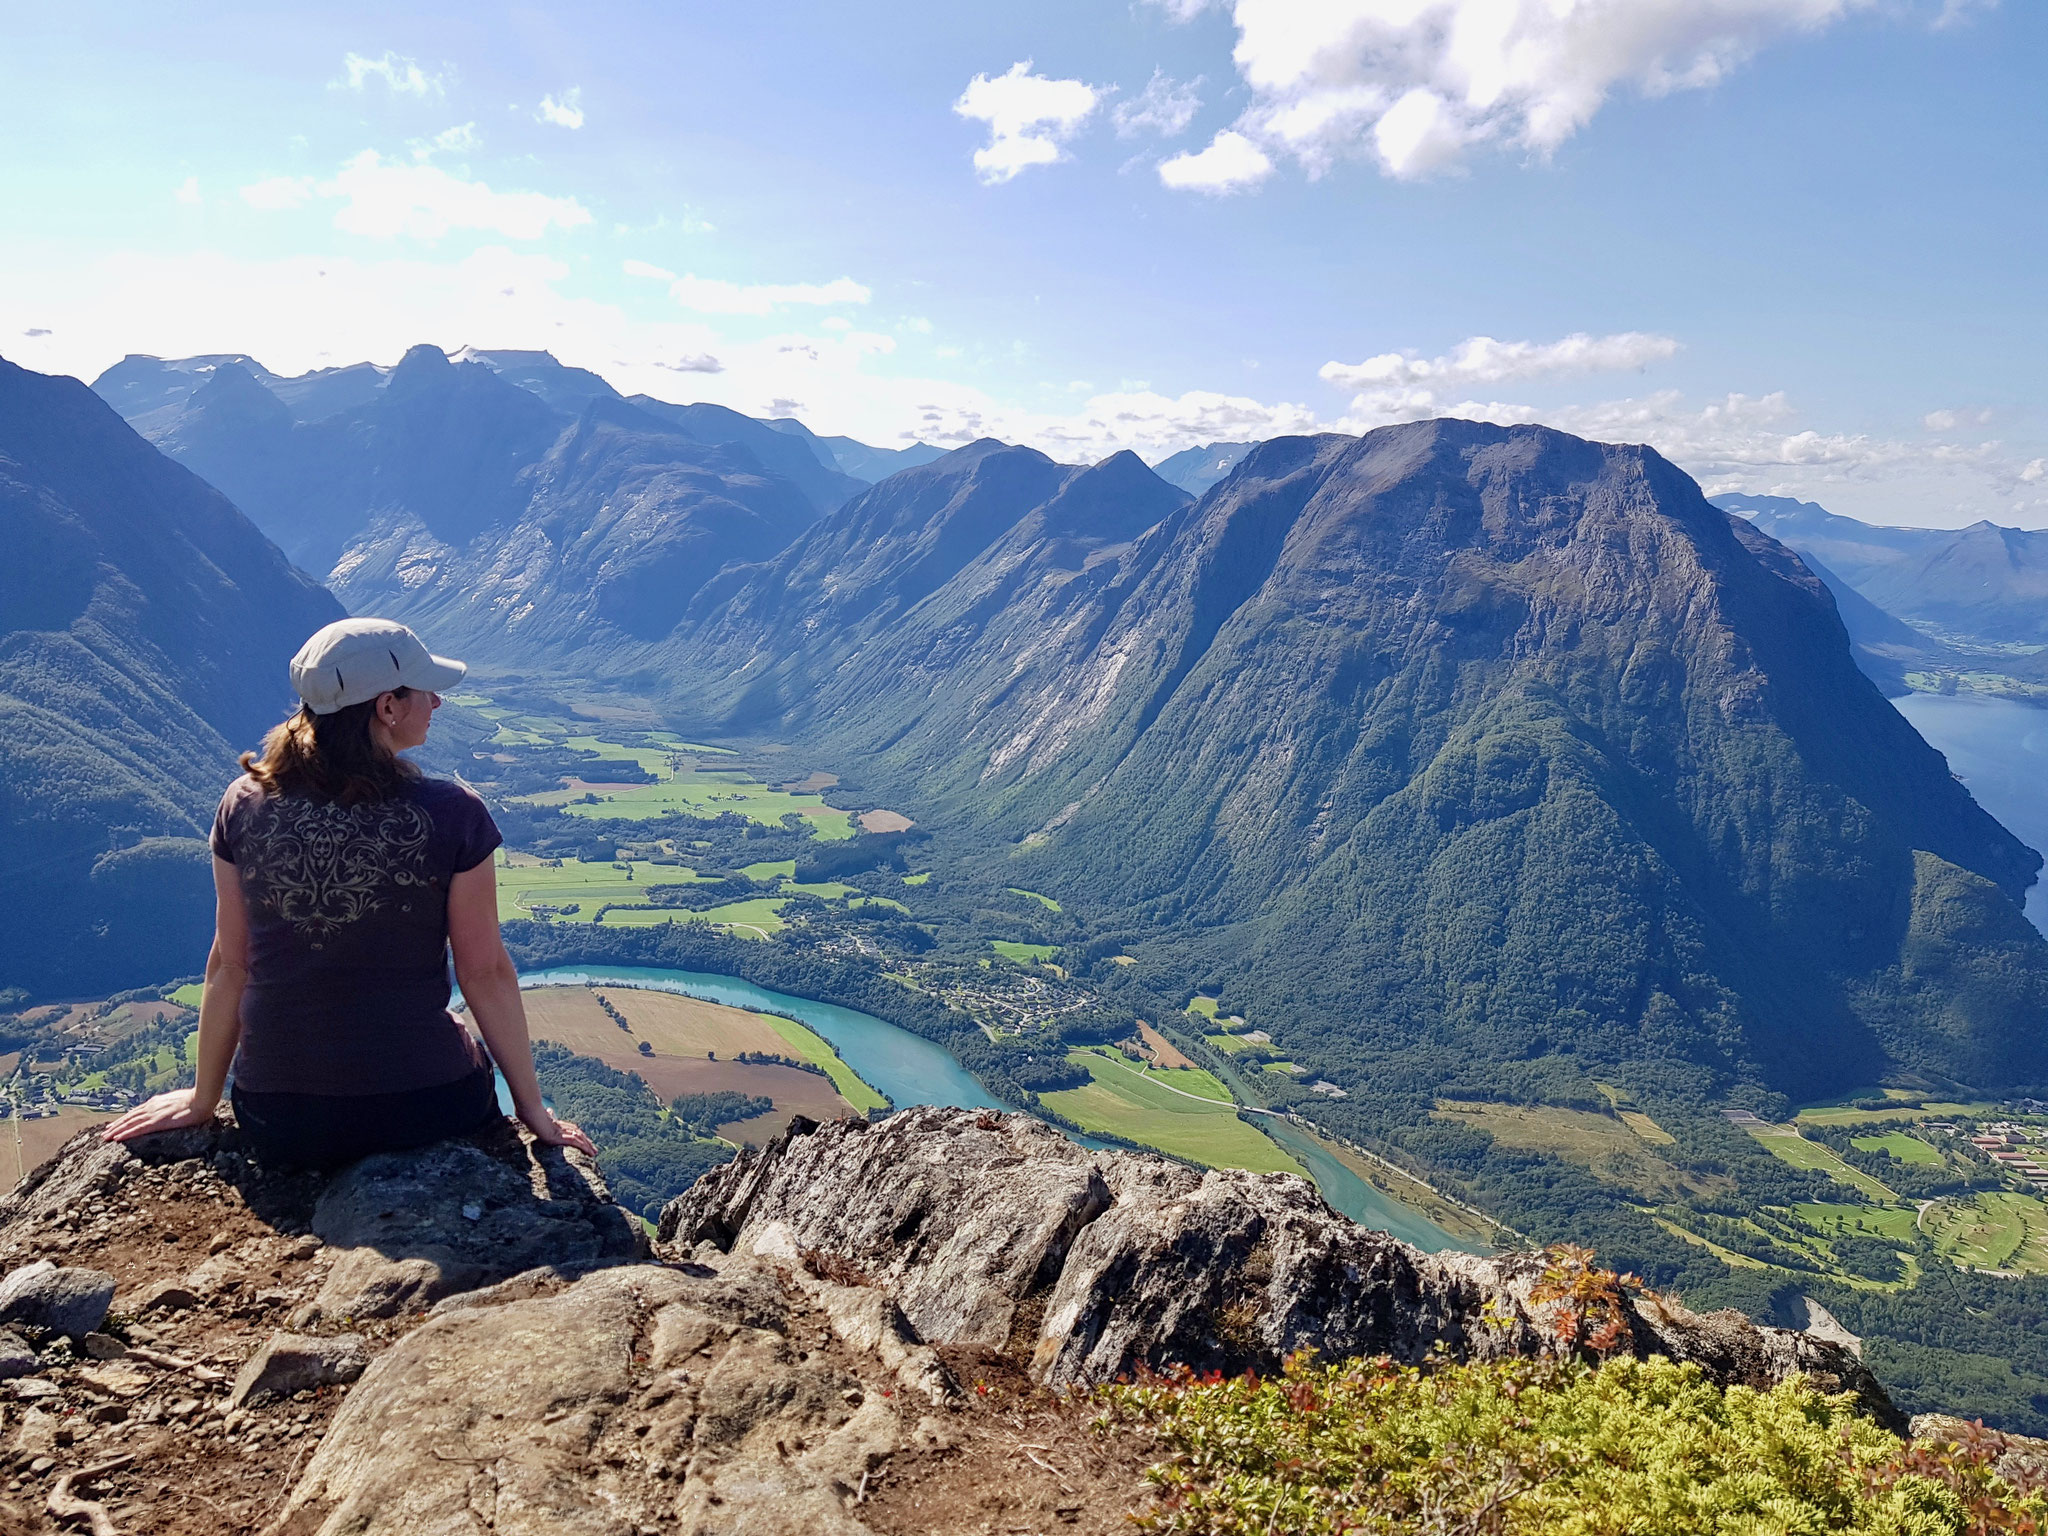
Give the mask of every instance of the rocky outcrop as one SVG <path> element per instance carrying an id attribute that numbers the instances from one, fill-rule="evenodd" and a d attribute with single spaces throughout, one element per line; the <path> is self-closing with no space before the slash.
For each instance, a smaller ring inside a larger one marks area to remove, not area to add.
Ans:
<path id="1" fill-rule="evenodd" d="M 586 1163 L 506 1131 L 364 1161 L 333 1176 L 267 1171 L 247 1157 L 231 1124 L 111 1147 L 83 1134 L 0 1205 L 0 1296 L 31 1293 L 57 1275 L 111 1276 L 114 1309 L 82 1337 L 31 1324 L 0 1346 L 16 1376 L 0 1383 L 0 1529 L 51 1533 L 92 1504 L 127 1536 L 205 1529 L 255 1536 L 741 1532 L 759 1536 L 952 1536 L 997 1529 L 1120 1531 L 1156 1445 L 1091 1429 L 1098 1408 L 1066 1391 L 1145 1365 L 1269 1366 L 1290 1350 L 1477 1358 L 1560 1350 L 1557 1304 L 1541 1299 L 1541 1260 L 1427 1255 L 1336 1216 L 1297 1178 L 1190 1170 L 1151 1156 L 1091 1153 L 1025 1116 L 917 1108 L 875 1123 L 796 1124 L 791 1134 L 710 1176 L 667 1211 L 652 1254 Z M 1846 1350 L 1804 1336 L 1638 1297 L 1625 1303 L 1626 1347 L 1695 1362 L 1718 1381 L 1764 1384 L 1803 1369 L 1897 1422 L 1881 1391 Z"/>
<path id="2" fill-rule="evenodd" d="M 1152 1156 L 1092 1153 L 1031 1118 L 922 1107 L 872 1125 L 847 1120 L 820 1127 L 799 1119 L 783 1137 L 707 1175 L 663 1212 L 658 1243 L 670 1255 L 778 1255 L 861 1275 L 895 1296 L 918 1335 L 933 1344 L 1007 1348 L 1028 1359 L 1033 1376 L 1052 1385 L 1104 1382 L 1142 1366 L 1271 1371 L 1291 1352 L 1309 1347 L 1326 1356 L 1483 1359 L 1560 1350 L 1556 1304 L 1539 1300 L 1543 1261 L 1533 1256 L 1431 1255 L 1337 1215 L 1298 1177 L 1190 1169 Z M 1700 1316 L 1659 1297 L 1622 1294 L 1628 1348 L 1697 1364 L 1719 1382 L 1766 1385 L 1799 1371 L 1859 1396 L 1880 1419 L 1904 1428 L 1883 1390 L 1850 1350 L 1805 1334 L 1756 1326 L 1736 1312 Z"/>

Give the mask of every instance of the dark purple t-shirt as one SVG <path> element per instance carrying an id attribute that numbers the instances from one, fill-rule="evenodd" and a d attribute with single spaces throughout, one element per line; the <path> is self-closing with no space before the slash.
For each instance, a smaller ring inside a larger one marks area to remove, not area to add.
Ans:
<path id="1" fill-rule="evenodd" d="M 414 780 L 394 799 L 348 807 L 300 796 L 269 796 L 246 775 L 227 789 L 215 818 L 211 848 L 238 869 L 250 923 L 249 978 L 240 1009 L 242 1035 L 234 1072 L 246 1090 L 337 1095 L 401 1092 L 453 1082 L 478 1066 L 477 1046 L 449 1012 L 447 901 L 451 877 L 483 862 L 503 839 L 478 795 L 453 781 Z"/>

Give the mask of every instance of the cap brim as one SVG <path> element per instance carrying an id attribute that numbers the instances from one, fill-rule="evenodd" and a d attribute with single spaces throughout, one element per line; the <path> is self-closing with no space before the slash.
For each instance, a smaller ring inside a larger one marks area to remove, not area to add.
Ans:
<path id="1" fill-rule="evenodd" d="M 465 662 L 430 654 L 428 665 L 419 669 L 421 674 L 417 679 L 407 677 L 408 686 L 437 693 L 449 690 L 462 681 L 466 674 L 467 668 Z"/>

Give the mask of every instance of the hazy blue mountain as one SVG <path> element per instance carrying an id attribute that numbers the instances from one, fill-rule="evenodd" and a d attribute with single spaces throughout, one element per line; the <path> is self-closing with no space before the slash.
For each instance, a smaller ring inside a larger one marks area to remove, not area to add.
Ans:
<path id="1" fill-rule="evenodd" d="M 723 406 L 706 403 L 679 405 L 636 394 L 630 403 L 691 439 L 709 445 L 735 445 L 744 448 L 764 470 L 786 478 L 801 488 L 819 512 L 829 511 L 864 488 L 864 482 L 821 463 L 804 443 L 764 423 Z"/>
<path id="2" fill-rule="evenodd" d="M 622 398 L 606 380 L 589 370 L 563 365 L 547 351 L 487 350 L 466 347 L 451 356 L 452 362 L 481 362 L 507 381 L 536 394 L 559 411 L 578 415 L 591 399 L 617 400 Z"/>
<path id="3" fill-rule="evenodd" d="M 1183 450 L 1153 466 L 1155 474 L 1193 495 L 1201 495 L 1225 477 L 1255 445 L 1251 443 L 1214 443 Z"/>
<path id="4" fill-rule="evenodd" d="M 1879 608 L 1935 636 L 1962 645 L 2048 645 L 2048 530 L 2022 530 L 1981 522 L 1959 530 L 1880 527 L 1830 513 L 1813 503 L 1740 494 L 1715 497 L 1716 504 L 1751 518 L 1778 540 L 1821 561 Z"/>
<path id="5" fill-rule="evenodd" d="M 416 623 L 446 646 L 464 647 L 493 664 L 588 673 L 627 666 L 635 645 L 667 637 L 702 584 L 729 563 L 760 559 L 783 548 L 816 518 L 814 509 L 792 480 L 765 473 L 743 446 L 699 442 L 617 397 L 590 399 L 577 420 L 519 480 L 523 502 L 510 517 L 468 534 L 435 526 L 419 516 L 389 511 L 350 543 L 334 566 L 334 589 L 355 612 L 373 611 Z"/>
<path id="6" fill-rule="evenodd" d="M 766 420 L 765 425 L 805 440 L 821 463 L 868 483 L 877 482 L 900 470 L 932 462 L 948 451 L 920 442 L 898 449 L 879 448 L 845 436 L 820 437 L 797 419 L 784 417 Z"/>
<path id="7" fill-rule="evenodd" d="M 295 377 L 276 376 L 246 354 L 220 354 L 169 360 L 133 353 L 103 373 L 92 387 L 140 431 L 150 436 L 152 413 L 177 406 L 206 384 L 215 370 L 228 365 L 240 366 L 289 408 L 295 421 L 317 421 L 366 403 L 383 388 L 392 370 L 365 363 L 312 371 Z"/>
<path id="8" fill-rule="evenodd" d="M 983 440 L 886 479 L 814 525 L 771 562 L 727 569 L 698 594 L 674 645 L 663 651 L 664 670 L 692 695 L 682 707 L 729 730 L 804 728 L 819 717 L 844 716 L 857 705 L 850 680 L 883 674 L 903 641 L 929 647 L 915 664 L 926 677 L 945 670 L 946 647 L 962 636 L 977 639 L 1031 608 L 1023 594 L 1041 584 L 1063 585 L 1187 501 L 1126 452 L 1089 469 L 1060 465 L 1035 450 Z"/>
<path id="9" fill-rule="evenodd" d="M 200 969 L 211 929 L 211 868 L 203 841 L 218 794 L 236 771 L 233 759 L 292 706 L 285 663 L 309 633 L 343 614 L 339 603 L 287 560 L 223 495 L 149 445 L 79 381 L 34 374 L 0 360 L 0 524 L 8 557 L 0 563 L 0 871 L 0 985 L 71 994 L 140 984 Z"/>
<path id="10" fill-rule="evenodd" d="M 757 574 L 726 572 L 694 604 L 673 700 L 717 723 L 797 727 L 961 837 L 1008 849 L 1005 878 L 1084 896 L 1098 922 L 1154 932 L 1170 972 L 1214 962 L 1297 1058 L 1360 1094 L 1458 1080 L 1475 1091 L 1588 1096 L 1601 1073 L 1648 1093 L 1723 1094 L 1744 1083 L 1806 1096 L 1905 1071 L 1999 1088 L 2048 1081 L 2048 948 L 2018 909 L 2041 859 L 1988 817 L 1857 667 L 1835 601 L 1789 550 L 1709 506 L 1692 481 L 1648 449 L 1595 445 L 1545 429 L 1442 422 L 1263 444 L 1197 504 L 1149 505 L 1118 521 L 1092 507 L 1093 548 L 1023 524 L 1073 474 L 1018 449 L 979 444 L 858 497 Z M 1140 485 L 1158 478 L 1114 462 L 1079 475 Z"/>

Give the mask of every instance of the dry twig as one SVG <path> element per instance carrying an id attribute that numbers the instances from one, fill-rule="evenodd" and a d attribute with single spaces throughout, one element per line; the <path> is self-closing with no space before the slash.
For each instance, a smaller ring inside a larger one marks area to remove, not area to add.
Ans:
<path id="1" fill-rule="evenodd" d="M 126 1352 L 127 1356 L 161 1368 L 182 1371 L 189 1374 L 202 1383 L 217 1383 L 226 1379 L 223 1373 L 211 1367 L 164 1352 L 141 1346 L 130 1346 Z"/>
<path id="2" fill-rule="evenodd" d="M 133 1463 L 133 1454 L 124 1454 L 79 1470 L 67 1471 L 58 1478 L 46 1501 L 46 1512 L 59 1521 L 83 1520 L 89 1523 L 93 1536 L 120 1536 L 104 1504 L 74 1496 L 71 1489 Z"/>

